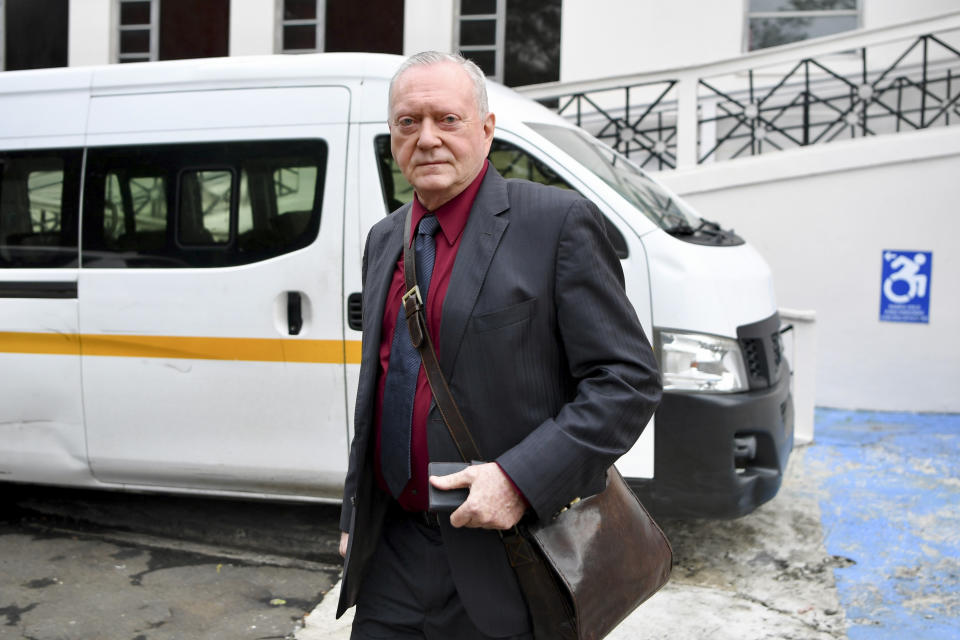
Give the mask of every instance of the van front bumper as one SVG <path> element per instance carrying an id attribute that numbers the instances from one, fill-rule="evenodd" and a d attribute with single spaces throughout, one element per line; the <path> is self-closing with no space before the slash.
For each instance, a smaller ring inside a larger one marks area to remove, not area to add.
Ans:
<path id="1" fill-rule="evenodd" d="M 653 479 L 626 479 L 646 507 L 656 516 L 683 518 L 734 518 L 747 514 L 775 496 L 781 484 L 793 443 L 794 420 L 789 372 L 773 386 L 765 389 L 732 394 L 712 394 L 665 392 L 655 419 L 655 458 Z"/>

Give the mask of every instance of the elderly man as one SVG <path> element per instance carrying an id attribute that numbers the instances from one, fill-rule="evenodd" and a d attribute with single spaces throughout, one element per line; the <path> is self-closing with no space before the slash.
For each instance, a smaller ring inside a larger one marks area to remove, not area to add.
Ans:
<path id="1" fill-rule="evenodd" d="M 606 469 L 636 441 L 660 399 L 660 380 L 652 352 L 625 293 L 620 265 L 605 236 L 598 209 L 573 192 L 502 178 L 487 161 L 496 119 L 488 110 L 484 75 L 474 64 L 458 56 L 429 52 L 408 58 L 393 78 L 388 99 L 392 154 L 416 193 L 414 200 L 372 227 L 363 260 L 363 347 L 355 426 L 341 520 L 341 552 L 346 558 L 339 613 L 357 604 L 352 638 L 532 638 L 527 607 L 496 530 L 509 529 L 524 517 L 548 519 L 572 499 L 601 491 Z M 401 312 L 403 241 L 415 247 L 428 331 L 433 339 L 445 378 L 486 462 L 452 475 L 427 478 L 427 461 L 458 461 L 458 452 L 436 408 Z M 428 481 L 438 489 L 469 488 L 467 500 L 451 514 L 428 513 Z M 404 238 L 404 218 L 412 207 L 412 232 Z"/>

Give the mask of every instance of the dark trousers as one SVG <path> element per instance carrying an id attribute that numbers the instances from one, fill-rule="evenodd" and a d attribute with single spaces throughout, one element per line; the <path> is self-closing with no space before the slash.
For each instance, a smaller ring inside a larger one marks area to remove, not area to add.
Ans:
<path id="1" fill-rule="evenodd" d="M 438 526 L 427 524 L 420 514 L 405 515 L 397 509 L 391 509 L 384 526 L 383 533 L 360 589 L 352 631 L 351 640 L 381 639 L 385 638 L 439 640 L 489 640 L 489 636 L 482 634 L 465 611 L 455 588 Z M 509 640 L 532 640 L 531 633 L 518 636 L 511 636 Z"/>

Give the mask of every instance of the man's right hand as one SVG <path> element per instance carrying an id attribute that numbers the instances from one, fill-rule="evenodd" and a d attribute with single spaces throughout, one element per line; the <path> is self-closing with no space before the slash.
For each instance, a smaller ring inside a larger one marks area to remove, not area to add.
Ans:
<path id="1" fill-rule="evenodd" d="M 455 527 L 466 527 L 507 530 L 517 524 L 526 510 L 526 504 L 509 478 L 497 463 L 487 463 L 476 465 L 471 465 L 459 472 L 443 476 L 430 476 L 429 481 L 435 487 L 442 490 L 469 488 L 469 494 L 465 502 L 450 515 L 450 524 Z"/>
<path id="2" fill-rule="evenodd" d="M 341 535 L 339 545 L 339 554 L 345 558 L 348 546 L 349 534 L 346 532 L 341 532 Z"/>

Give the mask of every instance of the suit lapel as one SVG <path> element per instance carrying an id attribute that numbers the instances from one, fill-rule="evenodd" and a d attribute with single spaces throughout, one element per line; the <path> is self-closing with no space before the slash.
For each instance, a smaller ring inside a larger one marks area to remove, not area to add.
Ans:
<path id="1" fill-rule="evenodd" d="M 459 246 L 443 308 L 440 332 L 440 360 L 441 368 L 448 379 L 452 376 L 456 359 L 464 333 L 495 252 L 508 225 L 508 218 L 499 214 L 509 209 L 506 182 L 490 164 L 475 200 Z"/>
<path id="2" fill-rule="evenodd" d="M 364 294 L 363 324 L 364 348 L 363 361 L 379 362 L 378 352 L 381 340 L 382 321 L 386 302 L 386 297 L 398 259 L 402 250 L 403 234 L 403 221 L 409 204 L 390 215 L 391 225 L 379 242 L 371 243 L 368 249 L 367 281 L 365 285 L 368 291 Z M 375 382 L 377 367 L 371 367 L 370 371 Z"/>

